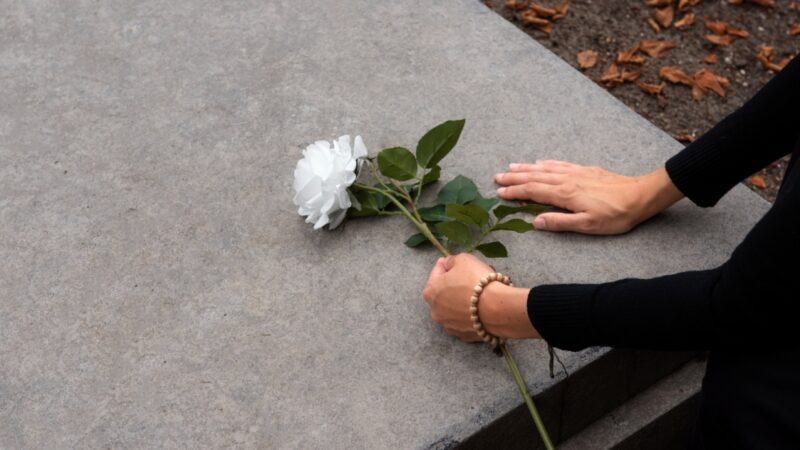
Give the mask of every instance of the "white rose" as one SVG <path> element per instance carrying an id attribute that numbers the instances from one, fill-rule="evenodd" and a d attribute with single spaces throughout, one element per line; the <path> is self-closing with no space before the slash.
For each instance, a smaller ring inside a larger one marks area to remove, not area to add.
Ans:
<path id="1" fill-rule="evenodd" d="M 318 141 L 308 146 L 303 152 L 304 158 L 298 161 L 294 174 L 293 186 L 296 193 L 293 202 L 299 207 L 298 212 L 301 216 L 307 216 L 306 223 L 314 223 L 315 230 L 329 224 L 329 229 L 334 229 L 342 222 L 351 203 L 347 190 L 356 180 L 356 170 L 360 168 L 363 158 L 367 156 L 367 150 L 360 136 L 356 136 L 353 148 L 351 148 L 349 135 L 343 135 L 333 142 L 333 146 L 327 141 Z"/>

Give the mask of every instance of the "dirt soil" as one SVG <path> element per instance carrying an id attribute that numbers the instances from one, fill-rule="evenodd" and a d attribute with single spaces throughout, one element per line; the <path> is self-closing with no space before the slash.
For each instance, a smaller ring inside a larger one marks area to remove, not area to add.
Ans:
<path id="1" fill-rule="evenodd" d="M 790 0 L 777 0 L 775 9 L 750 3 L 735 6 L 726 1 L 705 0 L 681 12 L 674 1 L 676 21 L 689 11 L 695 14 L 695 23 L 680 31 L 672 26 L 657 33 L 646 21 L 657 11 L 642 0 L 634 1 L 573 0 L 569 2 L 569 11 L 564 18 L 553 23 L 551 33 L 547 34 L 533 26 L 523 24 L 520 17 L 528 9 L 526 0 L 486 0 L 485 4 L 578 69 L 576 56 L 580 51 L 591 50 L 598 52 L 597 64 L 583 72 L 597 82 L 608 67 L 616 61 L 618 52 L 630 49 L 642 40 L 668 40 L 676 46 L 657 57 L 647 57 L 644 66 L 625 64 L 619 68 L 642 69 L 642 74 L 638 81 L 660 85 L 658 73 L 661 66 L 676 66 L 691 75 L 704 67 L 731 81 L 723 97 L 711 93 L 698 101 L 693 99 L 691 87 L 667 83 L 661 96 L 644 93 L 634 81 L 608 89 L 613 95 L 666 132 L 676 137 L 682 134 L 698 137 L 753 96 L 773 75 L 756 57 L 762 46 L 775 47 L 774 63 L 800 52 L 800 35 L 790 35 L 791 24 L 800 24 L 800 12 Z M 760 195 L 773 202 L 789 159 L 783 158 L 744 182 Z M 725 22 L 734 27 L 747 30 L 749 37 L 735 38 L 730 46 L 715 46 L 703 37 L 712 33 L 704 24 L 704 18 Z M 562 0 L 541 0 L 536 4 L 551 7 L 561 4 Z M 718 55 L 716 64 L 705 63 L 704 59 L 711 53 Z M 508 7 L 507 2 L 520 5 L 516 11 Z"/>

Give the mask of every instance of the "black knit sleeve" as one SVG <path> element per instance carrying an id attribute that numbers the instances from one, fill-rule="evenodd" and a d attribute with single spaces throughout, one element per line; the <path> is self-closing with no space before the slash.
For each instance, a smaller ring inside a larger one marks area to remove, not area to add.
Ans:
<path id="1" fill-rule="evenodd" d="M 800 56 L 797 56 L 749 101 L 679 153 L 667 161 L 666 169 L 671 179 L 680 191 L 699 206 L 712 206 L 737 183 L 768 164 L 789 153 L 800 135 Z"/>
<path id="2" fill-rule="evenodd" d="M 784 190 L 772 208 L 755 226 L 725 264 L 712 270 L 687 272 L 651 279 L 628 279 L 602 284 L 542 285 L 531 289 L 528 300 L 528 314 L 532 323 L 543 337 L 556 347 L 572 350 L 598 345 L 631 348 L 674 350 L 702 350 L 744 348 L 767 344 L 773 347 L 797 345 L 800 341 L 796 326 L 800 310 L 800 176 L 795 169 L 793 178 L 785 180 Z"/>

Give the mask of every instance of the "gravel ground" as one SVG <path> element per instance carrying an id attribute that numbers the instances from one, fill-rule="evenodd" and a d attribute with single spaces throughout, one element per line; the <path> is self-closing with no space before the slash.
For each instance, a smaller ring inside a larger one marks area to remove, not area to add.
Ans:
<path id="1" fill-rule="evenodd" d="M 643 70 L 637 81 L 654 84 L 662 83 L 657 73 L 662 66 L 675 66 L 690 75 L 701 69 L 708 69 L 730 81 L 723 98 L 712 93 L 699 100 L 693 100 L 691 87 L 667 83 L 661 95 L 646 94 L 633 81 L 609 89 L 612 94 L 665 131 L 676 137 L 682 135 L 699 136 L 740 106 L 773 76 L 756 58 L 762 46 L 775 47 L 773 63 L 800 53 L 800 35 L 790 35 L 791 24 L 800 24 L 800 12 L 792 1 L 777 1 L 774 9 L 749 3 L 734 6 L 727 1 L 703 1 L 680 12 L 675 1 L 674 21 L 691 12 L 695 15 L 694 23 L 681 31 L 672 26 L 657 33 L 646 20 L 653 18 L 656 8 L 647 6 L 645 1 L 626 1 L 576 0 L 570 1 L 568 14 L 562 19 L 554 22 L 550 35 L 522 22 L 521 15 L 528 10 L 528 1 L 517 0 L 520 10 L 512 10 L 505 0 L 486 0 L 485 4 L 578 69 L 577 54 L 585 49 L 598 52 L 597 65 L 584 71 L 585 75 L 598 82 L 603 73 L 616 59 L 618 53 L 634 47 L 642 40 L 668 40 L 676 46 L 657 57 L 646 57 L 642 66 L 631 64 L 618 65 L 620 69 Z M 789 159 L 785 158 L 774 163 L 746 181 L 747 185 L 769 201 L 773 202 Z M 729 46 L 717 46 L 707 41 L 705 36 L 713 33 L 704 24 L 705 18 L 726 23 L 735 28 L 746 30 L 750 35 L 745 38 L 735 38 Z M 561 4 L 562 0 L 542 0 L 539 5 L 553 7 Z M 703 61 L 710 53 L 717 54 L 717 62 L 712 65 Z"/>

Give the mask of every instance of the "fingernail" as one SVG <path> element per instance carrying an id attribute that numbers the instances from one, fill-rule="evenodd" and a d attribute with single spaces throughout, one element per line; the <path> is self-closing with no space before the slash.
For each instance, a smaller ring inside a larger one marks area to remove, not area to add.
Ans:
<path id="1" fill-rule="evenodd" d="M 539 164 L 543 161 L 542 160 L 538 160 L 538 159 L 533 163 L 538 164 Z"/>
<path id="2" fill-rule="evenodd" d="M 515 170 L 519 168 L 520 168 L 521 165 L 517 163 L 512 163 L 508 165 L 511 170 Z"/>
<path id="3" fill-rule="evenodd" d="M 543 217 L 536 217 L 533 222 L 534 227 L 537 229 L 545 229 L 546 225 L 545 220 Z"/>
<path id="4" fill-rule="evenodd" d="M 503 173 L 498 173 L 495 175 L 495 179 L 497 180 L 499 180 L 503 177 Z"/>
<path id="5" fill-rule="evenodd" d="M 498 188 L 496 192 L 499 194 L 503 194 L 504 193 L 506 189 L 505 187 L 500 187 L 502 188 Z"/>

